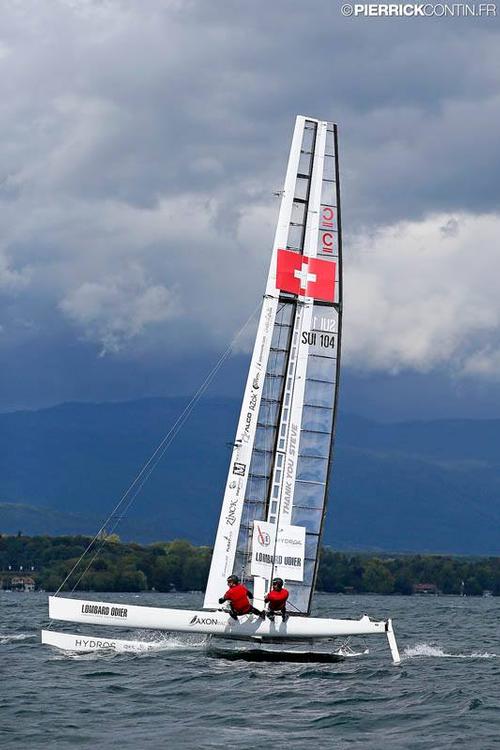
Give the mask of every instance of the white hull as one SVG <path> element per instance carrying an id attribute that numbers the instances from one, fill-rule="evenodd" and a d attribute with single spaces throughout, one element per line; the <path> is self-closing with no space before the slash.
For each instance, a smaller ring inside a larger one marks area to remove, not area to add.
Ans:
<path id="1" fill-rule="evenodd" d="M 49 597 L 49 615 L 51 619 L 63 620 L 72 622 L 130 628 L 145 628 L 174 632 L 195 633 L 240 639 L 254 639 L 259 641 L 274 640 L 294 640 L 380 634 L 388 637 L 394 662 L 400 661 L 392 627 L 391 621 L 372 621 L 365 615 L 358 620 L 350 620 L 308 617 L 289 617 L 285 623 L 278 616 L 274 621 L 264 620 L 254 615 L 244 615 L 236 621 L 225 612 L 217 611 L 213 612 L 150 607 L 54 597 Z"/>
<path id="2" fill-rule="evenodd" d="M 60 633 L 52 630 L 41 630 L 41 644 L 53 646 L 65 651 L 83 653 L 99 651 L 107 651 L 111 650 L 118 651 L 136 651 L 137 642 L 134 642 L 126 640 L 77 634 Z"/>
<path id="3" fill-rule="evenodd" d="M 362 656 L 369 651 L 356 652 L 348 647 L 342 647 L 332 652 L 317 652 L 309 650 L 288 650 L 263 648 L 259 645 L 250 649 L 244 648 L 221 649 L 209 648 L 207 652 L 210 656 L 214 656 L 232 660 L 259 661 L 323 662 L 331 663 L 349 658 Z M 121 640 L 112 638 L 74 634 L 62 633 L 51 630 L 41 630 L 41 644 L 58 648 L 63 651 L 82 654 L 103 651 L 116 651 L 121 653 L 154 650 L 162 647 L 157 642 Z"/>

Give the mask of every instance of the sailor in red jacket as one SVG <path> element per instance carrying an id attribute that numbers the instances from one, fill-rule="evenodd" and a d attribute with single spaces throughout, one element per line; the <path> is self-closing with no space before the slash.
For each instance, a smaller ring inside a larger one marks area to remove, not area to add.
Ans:
<path id="1" fill-rule="evenodd" d="M 237 620 L 239 615 L 249 614 L 250 613 L 255 614 L 261 617 L 265 617 L 265 613 L 258 610 L 250 603 L 249 598 L 253 599 L 253 595 L 244 585 L 240 583 L 239 578 L 235 575 L 230 575 L 227 580 L 229 587 L 224 596 L 219 599 L 219 603 L 222 604 L 228 600 L 230 607 L 229 614 L 233 619 Z"/>
<path id="2" fill-rule="evenodd" d="M 283 579 L 278 577 L 273 579 L 272 584 L 272 590 L 266 595 L 264 601 L 268 604 L 267 615 L 270 620 L 274 621 L 276 613 L 280 613 L 283 618 L 283 622 L 287 621 L 286 604 L 289 594 L 288 590 L 284 586 Z"/>

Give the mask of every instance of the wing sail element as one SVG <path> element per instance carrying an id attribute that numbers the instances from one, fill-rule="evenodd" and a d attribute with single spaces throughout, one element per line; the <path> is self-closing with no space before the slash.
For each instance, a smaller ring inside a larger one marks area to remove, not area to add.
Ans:
<path id="1" fill-rule="evenodd" d="M 265 295 L 228 476 L 204 604 L 205 608 L 214 608 L 226 588 L 226 577 L 233 572 L 262 592 L 275 575 L 285 578 L 292 608 L 306 614 L 310 612 L 324 518 L 334 432 L 339 373 L 342 301 L 341 235 L 336 125 L 301 116 L 296 120 Z M 254 538 L 260 527 L 268 549 L 265 553 Z"/>

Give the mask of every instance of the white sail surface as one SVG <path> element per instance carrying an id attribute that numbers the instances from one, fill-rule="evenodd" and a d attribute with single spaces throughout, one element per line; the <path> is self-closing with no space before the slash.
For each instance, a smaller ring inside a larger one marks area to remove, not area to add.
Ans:
<path id="1" fill-rule="evenodd" d="M 229 471 L 204 604 L 205 608 L 214 608 L 225 590 L 227 576 L 233 573 L 254 586 L 260 597 L 274 575 L 286 578 L 293 610 L 309 614 L 317 566 L 327 493 L 327 483 L 333 439 L 338 379 L 341 324 L 341 250 L 336 129 L 332 123 L 299 116 L 296 120 L 264 301 Z M 286 529 L 303 528 L 304 543 L 299 555 L 301 576 L 287 575 L 278 547 Z M 260 548 L 253 535 L 265 524 L 267 553 Z"/>

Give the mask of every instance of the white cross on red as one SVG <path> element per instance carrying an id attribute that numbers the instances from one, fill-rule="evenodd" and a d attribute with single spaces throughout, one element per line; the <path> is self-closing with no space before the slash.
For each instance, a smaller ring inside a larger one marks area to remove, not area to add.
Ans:
<path id="1" fill-rule="evenodd" d="M 317 275 L 308 271 L 308 267 L 307 262 L 303 262 L 300 270 L 296 269 L 294 272 L 294 277 L 299 279 L 301 291 L 306 292 L 308 283 L 311 282 L 315 282 L 317 279 Z"/>
<path id="2" fill-rule="evenodd" d="M 303 256 L 294 251 L 280 248 L 277 252 L 276 285 L 278 289 L 289 293 L 333 302 L 335 298 L 335 279 L 336 263 L 318 258 Z"/>

